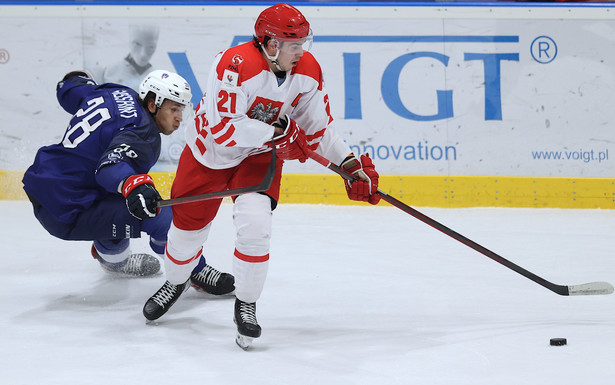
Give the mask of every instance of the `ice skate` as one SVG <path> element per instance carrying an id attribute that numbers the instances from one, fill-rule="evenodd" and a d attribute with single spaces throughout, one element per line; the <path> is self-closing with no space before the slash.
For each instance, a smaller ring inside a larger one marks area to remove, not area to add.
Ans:
<path id="1" fill-rule="evenodd" d="M 205 267 L 199 272 L 195 274 L 192 274 L 190 280 L 193 287 L 197 289 L 213 295 L 224 295 L 233 294 L 235 289 L 234 284 L 234 276 L 228 273 L 222 273 L 209 265 L 205 265 Z"/>
<path id="2" fill-rule="evenodd" d="M 158 319 L 168 311 L 170 307 L 174 304 L 184 291 L 186 291 L 189 287 L 189 281 L 186 281 L 184 284 L 174 285 L 167 280 L 162 287 L 151 297 L 147 301 L 144 306 L 143 311 L 144 317 L 150 321 Z"/>
<path id="3" fill-rule="evenodd" d="M 238 346 L 244 350 L 248 350 L 254 339 L 260 337 L 261 333 L 261 328 L 258 324 L 256 317 L 256 303 L 246 303 L 236 298 L 234 313 L 234 321 L 237 326 L 237 331 L 236 342 Z"/>
<path id="4" fill-rule="evenodd" d="M 160 263 L 158 259 L 151 255 L 143 253 L 131 254 L 125 260 L 118 263 L 114 263 L 108 262 L 101 257 L 93 244 L 91 251 L 92 255 L 100 264 L 102 268 L 109 272 L 127 276 L 140 277 L 151 276 L 160 272 Z"/>

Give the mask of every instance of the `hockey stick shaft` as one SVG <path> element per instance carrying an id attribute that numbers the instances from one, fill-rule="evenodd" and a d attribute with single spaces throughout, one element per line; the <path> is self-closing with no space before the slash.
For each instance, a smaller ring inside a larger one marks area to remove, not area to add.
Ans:
<path id="1" fill-rule="evenodd" d="M 208 193 L 191 196 L 181 197 L 173 199 L 161 200 L 157 202 L 157 207 L 162 207 L 188 203 L 190 203 L 239 195 L 249 193 L 265 191 L 269 189 L 275 176 L 276 166 L 276 161 L 275 146 L 273 146 L 271 152 L 272 156 L 266 173 L 262 181 L 256 185 L 243 187 Z"/>
<path id="2" fill-rule="evenodd" d="M 490 250 L 453 230 L 380 190 L 376 190 L 382 199 L 394 206 L 447 235 L 482 254 L 559 295 L 567 296 L 572 295 L 593 295 L 612 294 L 614 289 L 612 285 L 606 282 L 594 282 L 585 284 L 568 286 L 554 284 L 510 261 Z M 344 178 L 350 180 L 354 180 L 353 176 L 315 152 L 312 152 L 308 155 L 315 161 L 340 175 Z"/>

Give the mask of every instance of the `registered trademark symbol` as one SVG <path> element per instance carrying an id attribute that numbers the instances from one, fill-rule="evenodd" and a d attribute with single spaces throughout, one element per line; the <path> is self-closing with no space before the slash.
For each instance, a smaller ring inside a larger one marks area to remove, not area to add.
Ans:
<path id="1" fill-rule="evenodd" d="M 556 44 L 553 39 L 547 36 L 539 36 L 533 40 L 530 48 L 531 54 L 534 60 L 539 63 L 544 64 L 549 63 L 553 61 L 557 55 L 558 50 Z"/>
<path id="2" fill-rule="evenodd" d="M 8 50 L 1 48 L 0 49 L 0 64 L 4 64 L 8 62 L 10 57 Z"/>

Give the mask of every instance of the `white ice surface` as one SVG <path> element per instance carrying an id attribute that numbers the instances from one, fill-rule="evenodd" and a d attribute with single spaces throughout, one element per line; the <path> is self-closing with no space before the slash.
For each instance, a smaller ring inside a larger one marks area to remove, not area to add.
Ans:
<path id="1" fill-rule="evenodd" d="M 141 311 L 144 301 L 164 283 L 163 275 L 147 279 L 116 279 L 105 273 L 89 255 L 90 243 L 61 241 L 47 234 L 34 218 L 28 202 L 0 201 L 0 384 L 198 384 L 209 385 L 234 384 L 350 384 L 491 385 L 612 383 L 614 377 L 615 295 L 567 297 L 559 296 L 393 207 L 351 207 L 282 205 L 276 210 L 268 280 L 258 306 L 258 318 L 264 332 L 248 353 L 234 344 L 235 327 L 232 321 L 233 298 L 213 299 L 191 289 L 156 325 L 147 325 Z M 597 281 L 615 282 L 615 211 L 531 209 L 422 209 L 423 213 L 551 282 L 568 285 Z M 222 270 L 230 270 L 234 239 L 230 205 L 224 204 L 214 224 L 206 252 L 209 263 Z M 549 338 L 567 337 L 568 346 L 549 347 Z M 135 250 L 148 250 L 144 238 L 135 242 Z"/>

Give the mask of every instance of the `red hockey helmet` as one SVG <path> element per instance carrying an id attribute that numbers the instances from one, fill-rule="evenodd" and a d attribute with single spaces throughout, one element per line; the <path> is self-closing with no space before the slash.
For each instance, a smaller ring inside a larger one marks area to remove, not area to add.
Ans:
<path id="1" fill-rule="evenodd" d="M 308 22 L 301 12 L 289 4 L 281 3 L 272 6 L 266 9 L 259 15 L 255 24 L 255 33 L 258 40 L 262 45 L 265 36 L 280 40 L 291 40 L 308 38 L 311 34 L 310 26 Z"/>

